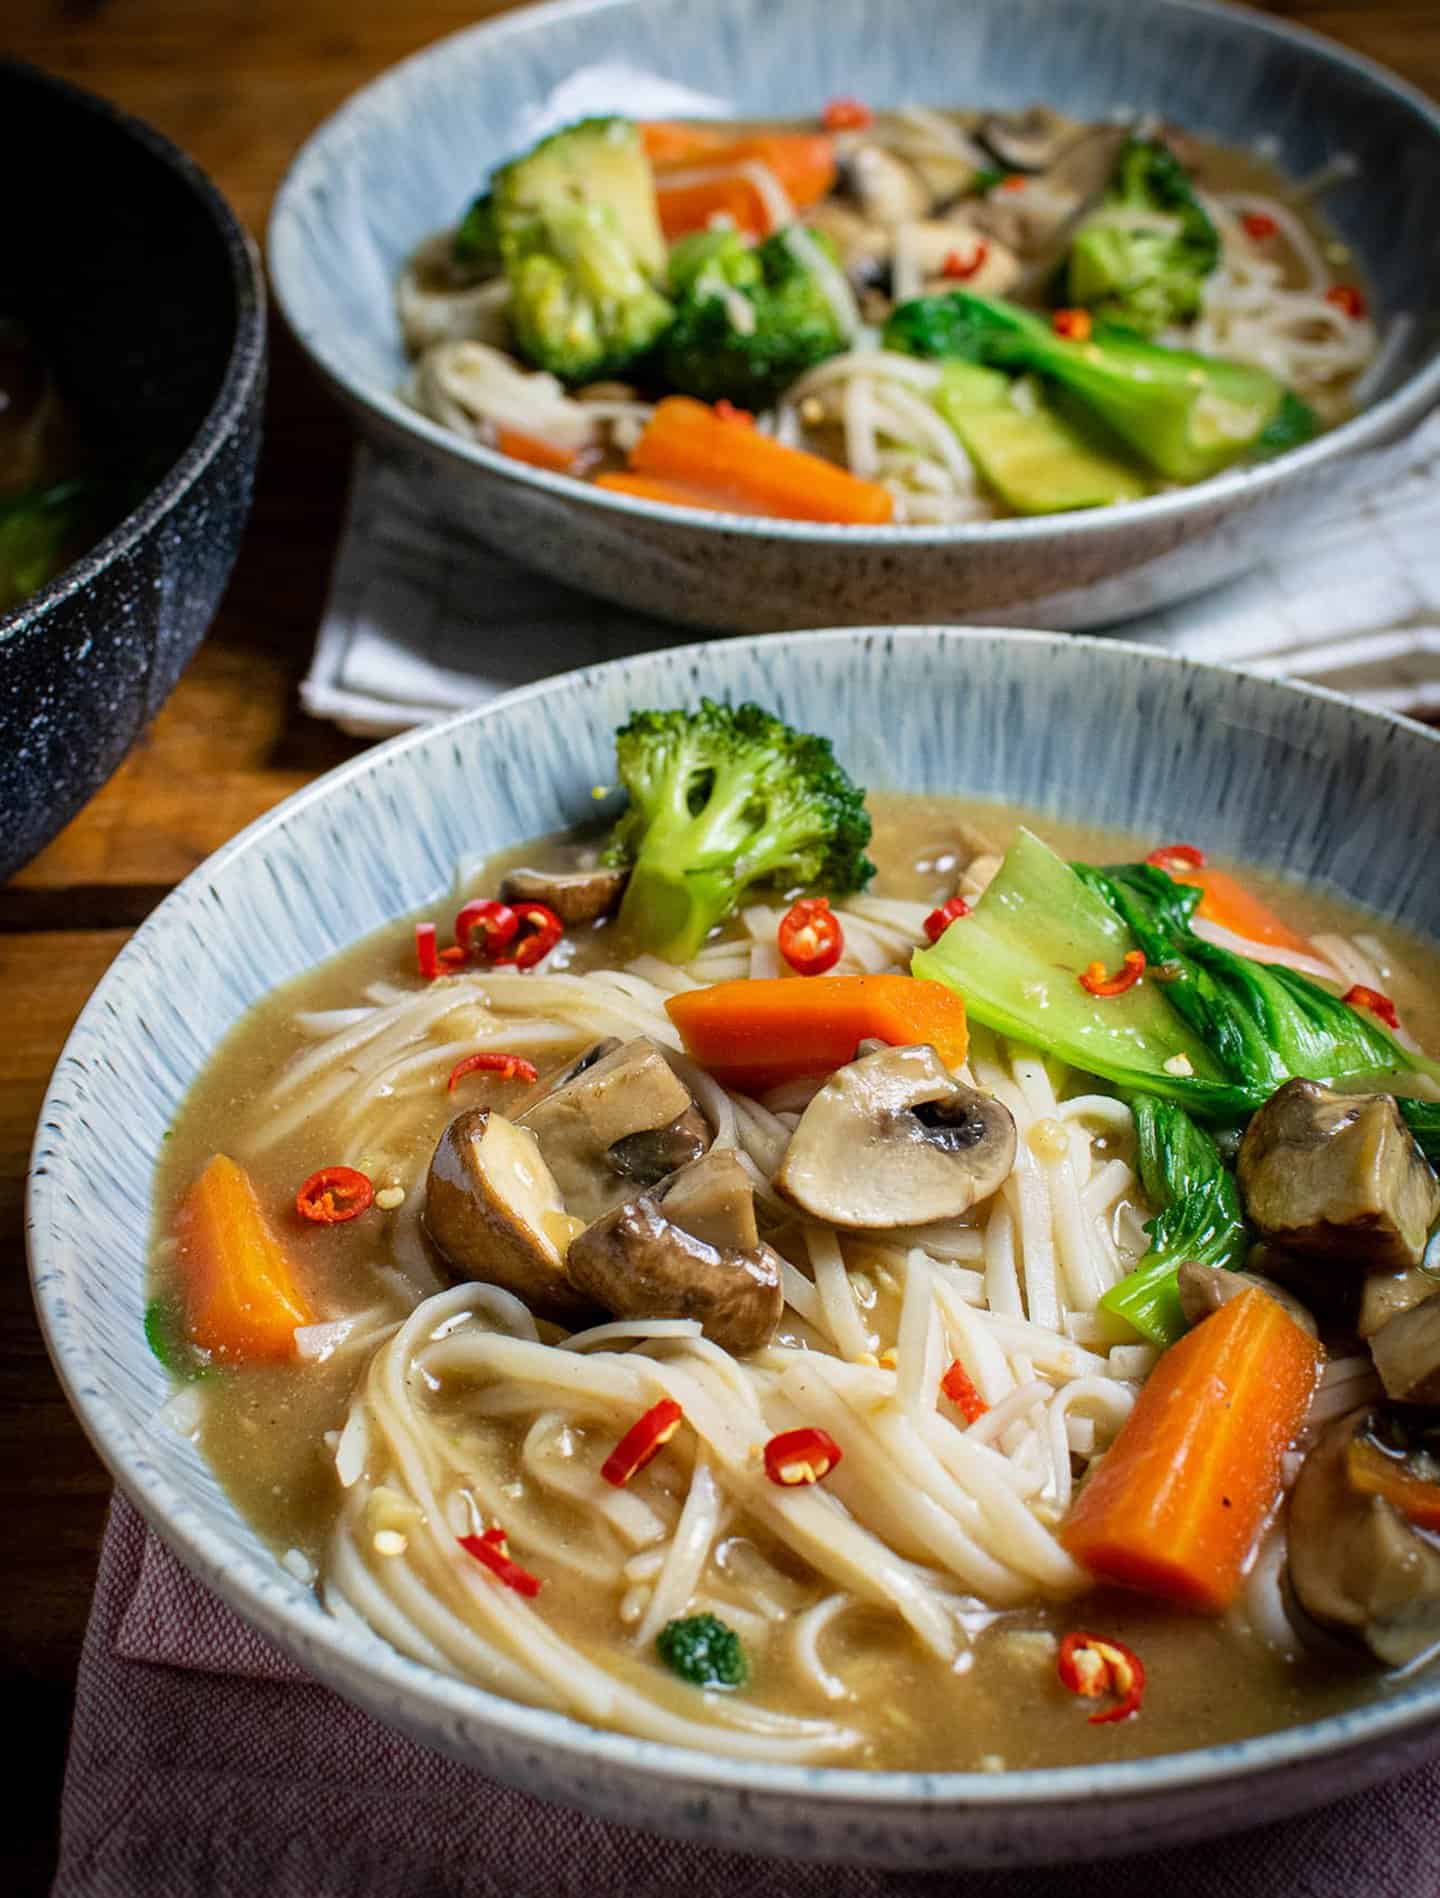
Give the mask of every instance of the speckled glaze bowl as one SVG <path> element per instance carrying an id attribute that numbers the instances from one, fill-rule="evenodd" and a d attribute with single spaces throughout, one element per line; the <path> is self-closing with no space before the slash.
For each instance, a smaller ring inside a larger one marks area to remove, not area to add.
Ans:
<path id="1" fill-rule="evenodd" d="M 431 1672 L 326 1614 L 237 1513 L 192 1443 L 156 1419 L 169 1388 L 141 1333 L 155 1155 L 187 1089 L 224 1035 L 267 990 L 405 911 L 433 904 L 450 888 L 455 862 L 570 824 L 612 769 L 612 730 L 633 708 L 695 701 L 700 693 L 755 699 L 835 739 L 840 757 L 869 785 L 1003 797 L 1104 823 L 1202 838 L 1209 847 L 1310 878 L 1440 940 L 1440 882 L 1414 840 L 1421 813 L 1440 809 L 1440 735 L 1316 690 L 1270 683 L 1115 642 L 1050 635 L 911 628 L 734 640 L 653 653 L 530 687 L 478 712 L 373 750 L 277 808 L 201 867 L 145 923 L 99 986 L 63 1052 L 41 1115 L 30 1186 L 29 1237 L 35 1295 L 58 1372 L 97 1449 L 155 1529 L 200 1577 L 317 1677 L 383 1720 L 534 1794 L 651 1829 L 784 1855 L 924 1866 L 1009 1865 L 1169 1845 L 1285 1815 L 1359 1789 L 1440 1749 L 1440 1674 L 1411 1679 L 1361 1710 L 1252 1740 L 1132 1763 L 988 1774 L 875 1773 L 737 1763 L 590 1728 Z"/>
<path id="2" fill-rule="evenodd" d="M 1440 249 L 1440 111 L 1401 81 L 1319 37 L 1257 15 L 1192 0 L 724 0 L 560 0 L 452 36 L 397 67 L 352 98 L 302 149 L 275 204 L 268 249 L 276 297 L 299 340 L 367 437 L 412 470 L 435 508 L 551 576 L 685 624 L 754 631 L 847 624 L 1010 619 L 1057 628 L 1102 625 L 1166 605 L 1247 570 L 1377 447 L 1401 437 L 1440 397 L 1440 282 L 1432 263 Z M 1085 117 L 1125 108 L 1147 110 L 1241 147 L 1270 139 L 1284 169 L 1302 178 L 1342 150 L 1358 160 L 1358 176 L 1326 197 L 1325 209 L 1365 263 L 1386 326 L 1407 315 L 1366 411 L 1330 435 L 1265 467 L 1230 474 L 1197 488 L 1085 514 L 947 527 L 849 528 L 695 513 L 605 492 L 467 444 L 406 406 L 397 395 L 406 368 L 392 302 L 401 262 L 425 235 L 456 218 L 494 164 L 532 139 L 534 108 L 575 72 L 599 66 L 612 78 L 586 95 L 584 110 L 627 110 L 636 70 L 733 102 L 749 116 L 813 114 L 827 97 L 862 91 L 869 102 L 1022 106 L 1042 99 Z"/>
<path id="3" fill-rule="evenodd" d="M 264 379 L 264 286 L 253 248 L 228 206 L 196 166 L 158 133 L 99 99 L 19 63 L 0 61 L 0 176 L 25 182 L 6 193 L 0 287 L 30 323 L 107 476 L 113 525 L 78 561 L 0 620 L 0 881 L 33 856 L 107 779 L 170 692 L 213 616 L 232 566 L 248 512 L 259 439 Z"/>

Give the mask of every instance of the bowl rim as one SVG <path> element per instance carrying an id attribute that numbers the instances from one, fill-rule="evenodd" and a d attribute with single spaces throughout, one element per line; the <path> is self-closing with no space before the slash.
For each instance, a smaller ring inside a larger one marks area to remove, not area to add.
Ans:
<path id="1" fill-rule="evenodd" d="M 334 391 L 382 423 L 418 439 L 458 470 L 480 471 L 605 514 L 698 532 L 857 548 L 1016 546 L 1054 539 L 1066 546 L 1122 534 L 1138 524 L 1163 527 L 1216 505 L 1254 503 L 1331 462 L 1385 445 L 1440 403 L 1440 352 L 1411 371 L 1391 393 L 1310 442 L 1254 467 L 1235 468 L 1185 488 L 1092 510 L 973 523 L 861 525 L 785 520 L 671 506 L 606 489 L 521 462 L 460 437 L 406 404 L 397 393 L 359 380 L 342 369 L 325 335 L 306 326 L 303 277 L 289 269 L 313 181 L 326 170 L 329 142 L 336 134 L 357 133 L 403 76 L 443 62 L 459 44 L 480 43 L 498 52 L 506 42 L 594 12 L 629 9 L 645 0 L 549 0 L 448 34 L 386 68 L 354 92 L 312 132 L 290 162 L 272 206 L 265 243 L 276 305 L 303 352 Z M 1280 42 L 1305 57 L 1352 72 L 1427 125 L 1440 158 L 1440 105 L 1381 64 L 1307 28 L 1219 0 L 1144 0 L 1148 7 L 1227 24 Z M 1135 0 L 1091 0 L 1129 18 Z"/>
<path id="2" fill-rule="evenodd" d="M 235 332 L 223 373 L 208 407 L 186 446 L 145 497 L 76 560 L 0 617 L 0 642 L 20 636 L 59 602 L 86 589 L 109 566 L 143 540 L 199 480 L 243 417 L 266 364 L 267 284 L 255 242 L 217 186 L 186 152 L 148 123 L 112 101 L 25 60 L 0 57 L 0 77 L 14 77 L 42 92 L 49 91 L 68 110 L 82 111 L 107 122 L 141 146 L 182 181 L 209 217 L 224 245 L 235 309 Z"/>
<path id="3" fill-rule="evenodd" d="M 1044 1807 L 1216 1786 L 1240 1774 L 1292 1768 L 1440 1722 L 1440 1672 L 1361 1706 L 1244 1739 L 1129 1761 L 985 1772 L 880 1771 L 846 1766 L 800 1766 L 722 1758 L 585 1724 L 570 1715 L 517 1702 L 414 1662 L 373 1634 L 337 1620 L 272 1556 L 259 1559 L 205 1523 L 180 1489 L 149 1461 L 143 1440 L 108 1398 L 64 1289 L 64 1268 L 47 1257 L 56 1174 L 45 1165 L 51 1150 L 66 1145 L 66 1125 L 84 1111 L 68 1102 L 68 1071 L 109 1013 L 110 992 L 187 908 L 200 886 L 319 802 L 414 752 L 442 745 L 457 727 L 505 720 L 514 708 L 548 696 L 581 693 L 602 677 L 659 660 L 698 663 L 735 646 L 825 654 L 824 641 L 854 649 L 874 640 L 904 644 L 996 642 L 1089 652 L 1095 664 L 1149 665 L 1236 679 L 1265 694 L 1298 695 L 1335 705 L 1353 722 L 1400 730 L 1425 742 L 1440 777 L 1440 731 L 1320 686 L 1279 679 L 1111 638 L 1006 628 L 909 625 L 828 629 L 697 642 L 582 668 L 518 688 L 488 703 L 399 735 L 336 767 L 256 819 L 187 876 L 144 921 L 97 984 L 61 1050 L 41 1108 L 27 1182 L 26 1235 L 32 1294 L 53 1366 L 76 1416 L 117 1482 L 183 1563 L 248 1621 L 301 1660 L 309 1676 L 351 1693 L 368 1707 L 383 1699 L 391 1722 L 423 1727 L 428 1744 L 439 1743 L 442 1729 L 487 1727 L 520 1744 L 606 1769 L 707 1786 L 734 1796 L 918 1811 L 940 1804 L 959 1809 Z M 144 1187 L 147 1215 L 153 1191 L 153 1173 Z"/>

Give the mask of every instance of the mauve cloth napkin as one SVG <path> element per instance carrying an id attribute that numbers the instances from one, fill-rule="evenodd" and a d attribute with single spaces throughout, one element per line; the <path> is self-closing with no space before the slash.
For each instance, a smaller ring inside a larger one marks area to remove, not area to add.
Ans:
<path id="1" fill-rule="evenodd" d="M 1194 1848 L 1124 1860 L 1027 1871 L 929 1874 L 785 1863 L 655 1838 L 536 1800 L 497 1784 L 381 1726 L 301 1673 L 187 1574 L 118 1495 L 112 1508 L 81 1667 L 63 1808 L 61 1858 L 54 1898 L 494 1898 L 950 1898 L 1326 1898 L 1435 1898 L 1440 1889 L 1440 1765 L 1307 1817 Z"/>

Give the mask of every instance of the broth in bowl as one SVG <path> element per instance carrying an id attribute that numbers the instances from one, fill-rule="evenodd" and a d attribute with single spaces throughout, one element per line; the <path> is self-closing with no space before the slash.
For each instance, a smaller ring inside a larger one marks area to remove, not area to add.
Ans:
<path id="1" fill-rule="evenodd" d="M 886 1767 L 1015 1767 L 1156 1754 L 1284 1726 L 1353 1702 L 1426 1659 L 1437 1633 L 1433 1229 L 1438 1213 L 1435 952 L 1303 891 L 1206 862 L 1202 846 L 1096 834 L 948 799 L 863 799 L 824 746 L 752 710 L 638 714 L 620 734 L 618 774 L 631 802 L 608 837 L 549 840 L 463 877 L 455 933 L 402 923 L 275 994 L 229 1038 L 180 1115 L 162 1165 L 150 1335 L 183 1382 L 170 1413 L 199 1439 L 241 1508 L 328 1605 L 432 1666 L 582 1720 L 735 1757 Z"/>

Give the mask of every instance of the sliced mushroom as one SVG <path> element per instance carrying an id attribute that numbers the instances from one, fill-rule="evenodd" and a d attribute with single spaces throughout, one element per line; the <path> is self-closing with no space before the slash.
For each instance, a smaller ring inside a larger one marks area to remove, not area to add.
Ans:
<path id="1" fill-rule="evenodd" d="M 959 153 L 914 150 L 907 155 L 909 163 L 926 188 L 932 210 L 939 210 L 953 203 L 971 190 L 978 175 L 979 167 L 969 158 Z"/>
<path id="2" fill-rule="evenodd" d="M 1440 1405 L 1440 1288 L 1436 1288 L 1430 1297 L 1390 1318 L 1369 1339 L 1374 1364 L 1389 1397 L 1398 1403 Z"/>
<path id="3" fill-rule="evenodd" d="M 637 1183 L 649 1185 L 704 1150 L 710 1140 L 710 1129 L 656 1042 L 640 1036 L 568 1071 L 566 1079 L 524 1110 L 520 1119 L 534 1134 L 570 1211 L 586 1221 L 596 1219 L 633 1195 Z"/>
<path id="4" fill-rule="evenodd" d="M 1425 1301 L 1440 1290 L 1440 1279 L 1423 1266 L 1395 1272 L 1379 1271 L 1367 1274 L 1361 1292 L 1357 1330 L 1362 1338 L 1369 1339 L 1393 1318 Z"/>
<path id="5" fill-rule="evenodd" d="M 843 1228 L 880 1229 L 917 1225 L 957 1216 L 995 1191 L 1013 1169 L 1016 1151 L 1015 1123 L 1003 1104 L 956 1081 L 930 1046 L 891 1047 L 865 1056 L 838 1070 L 810 1101 L 793 1133 L 774 1182 L 779 1193 L 805 1213 Z"/>
<path id="6" fill-rule="evenodd" d="M 1293 1597 L 1306 1617 L 1323 1629 L 1364 1646 L 1386 1666 L 1403 1666 L 1440 1643 L 1440 1541 L 1418 1529 L 1390 1500 L 1356 1479 L 1360 1465 L 1351 1450 L 1394 1452 L 1377 1441 L 1377 1431 L 1387 1435 L 1381 1415 L 1367 1407 L 1330 1424 L 1305 1460 L 1290 1501 L 1288 1524 L 1288 1580 Z"/>
<path id="7" fill-rule="evenodd" d="M 924 181 L 911 165 L 876 143 L 857 146 L 844 160 L 844 180 L 866 219 L 885 226 L 925 217 L 931 209 L 930 193 Z"/>
<path id="8" fill-rule="evenodd" d="M 1040 103 L 1018 113 L 986 115 L 978 129 L 979 140 L 1001 165 L 1011 172 L 1036 173 L 1047 171 L 1086 130 L 1085 125 Z"/>
<path id="9" fill-rule="evenodd" d="M 460 1276 L 500 1285 L 522 1298 L 537 1315 L 564 1320 L 592 1308 L 573 1288 L 565 1275 L 564 1256 L 581 1223 L 568 1215 L 558 1188 L 531 1132 L 487 1108 L 468 1109 L 449 1124 L 436 1147 L 427 1179 L 424 1224 L 430 1239 Z"/>
<path id="10" fill-rule="evenodd" d="M 652 1195 L 669 1219 L 700 1240 L 719 1249 L 753 1251 L 760 1243 L 752 1180 L 733 1149 L 713 1149 L 675 1173 Z"/>
<path id="11" fill-rule="evenodd" d="M 1429 1229 L 1440 1215 L 1440 1182 L 1416 1144 L 1392 1096 L 1340 1094 L 1309 1080 L 1295 1079 L 1284 1084 L 1251 1119 L 1238 1153 L 1238 1177 L 1250 1219 L 1266 1238 L 1291 1251 L 1330 1260 L 1353 1271 L 1406 1268 L 1420 1264 Z"/>
<path id="12" fill-rule="evenodd" d="M 783 1309 L 782 1260 L 763 1241 L 746 1248 L 713 1245 L 669 1218 L 656 1197 L 642 1196 L 623 1204 L 587 1227 L 571 1244 L 567 1266 L 573 1285 L 619 1318 L 690 1318 L 700 1321 L 705 1336 L 736 1356 L 752 1352 L 771 1342 Z"/>
<path id="13" fill-rule="evenodd" d="M 869 219 L 854 207 L 832 197 L 821 202 L 806 212 L 806 223 L 830 237 L 837 249 L 842 267 L 855 284 L 888 287 L 894 232 L 883 224 Z"/>
<path id="14" fill-rule="evenodd" d="M 509 904 L 537 902 L 547 905 L 568 925 L 584 924 L 610 914 L 619 905 L 629 873 L 626 868 L 597 867 L 556 873 L 523 867 L 509 872 L 501 880 L 500 891 L 502 900 Z"/>
<path id="15" fill-rule="evenodd" d="M 1282 1306 L 1297 1325 L 1313 1337 L 1318 1337 L 1318 1327 L 1312 1314 L 1293 1294 L 1271 1279 L 1246 1271 L 1236 1272 L 1190 1260 L 1180 1262 L 1177 1275 L 1180 1301 L 1186 1317 L 1193 1325 L 1251 1287 L 1258 1288 Z"/>
<path id="16" fill-rule="evenodd" d="M 1042 281 L 1060 265 L 1074 232 L 1096 206 L 1109 181 L 1129 128 L 1100 126 L 1076 139 L 1053 166 L 1020 189 L 992 191 L 970 214 L 974 223 L 1019 254 L 1024 270 L 1020 288 Z"/>

